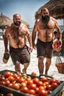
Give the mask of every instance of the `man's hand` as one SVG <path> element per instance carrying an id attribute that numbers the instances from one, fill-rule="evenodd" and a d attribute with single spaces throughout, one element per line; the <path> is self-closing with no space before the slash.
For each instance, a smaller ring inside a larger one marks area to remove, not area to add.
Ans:
<path id="1" fill-rule="evenodd" d="M 36 49 L 37 45 L 38 44 L 33 44 L 33 48 Z"/>
<path id="2" fill-rule="evenodd" d="M 6 48 L 4 53 L 9 53 L 8 48 L 7 50 Z"/>
<path id="3" fill-rule="evenodd" d="M 33 51 L 33 47 L 29 47 L 29 52 L 32 52 Z"/>

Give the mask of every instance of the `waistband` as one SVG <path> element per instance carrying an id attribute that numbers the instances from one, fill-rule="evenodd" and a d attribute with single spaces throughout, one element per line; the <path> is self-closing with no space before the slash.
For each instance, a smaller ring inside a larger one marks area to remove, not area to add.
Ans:
<path id="1" fill-rule="evenodd" d="M 18 50 L 22 49 L 26 47 L 26 44 L 24 47 L 20 48 L 15 48 L 11 46 L 10 45 L 10 49 L 13 49 Z"/>
<path id="2" fill-rule="evenodd" d="M 48 42 L 44 42 L 39 39 L 37 41 L 45 44 L 48 43 L 53 43 L 53 40 L 52 40 Z"/>

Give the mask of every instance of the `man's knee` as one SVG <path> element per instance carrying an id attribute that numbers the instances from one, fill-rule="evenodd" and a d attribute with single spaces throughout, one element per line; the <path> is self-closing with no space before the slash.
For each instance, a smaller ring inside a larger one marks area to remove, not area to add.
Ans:
<path id="1" fill-rule="evenodd" d="M 43 62 L 44 58 L 45 57 L 42 56 L 38 57 L 38 62 L 40 62 L 38 63 Z"/>
<path id="2" fill-rule="evenodd" d="M 51 59 L 48 59 L 47 57 L 46 62 L 47 64 L 51 64 Z"/>
<path id="3" fill-rule="evenodd" d="M 20 65 L 21 64 L 17 63 L 15 65 L 15 70 L 19 72 L 20 72 Z"/>

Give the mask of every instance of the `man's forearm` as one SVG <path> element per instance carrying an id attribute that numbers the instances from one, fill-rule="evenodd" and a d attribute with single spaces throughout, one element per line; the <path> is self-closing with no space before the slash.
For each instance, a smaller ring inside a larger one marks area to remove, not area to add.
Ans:
<path id="1" fill-rule="evenodd" d="M 32 42 L 33 46 L 34 46 L 36 35 L 33 31 L 32 38 Z"/>
<path id="2" fill-rule="evenodd" d="M 32 36 L 28 36 L 28 40 L 30 45 L 31 48 L 32 46 Z"/>
<path id="3" fill-rule="evenodd" d="M 62 39 L 62 33 L 60 29 L 58 31 L 60 35 L 59 39 L 63 40 Z"/>
<path id="4" fill-rule="evenodd" d="M 4 35 L 4 42 L 5 52 L 8 52 L 8 40 Z"/>

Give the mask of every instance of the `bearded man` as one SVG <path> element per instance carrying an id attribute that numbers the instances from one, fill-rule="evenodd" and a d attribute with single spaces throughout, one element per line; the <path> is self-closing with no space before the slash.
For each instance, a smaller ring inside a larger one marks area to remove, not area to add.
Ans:
<path id="1" fill-rule="evenodd" d="M 51 61 L 53 50 L 52 46 L 54 34 L 54 29 L 56 29 L 60 34 L 59 40 L 61 38 L 62 38 L 61 32 L 62 33 L 57 22 L 55 18 L 51 17 L 49 14 L 49 10 L 47 8 L 43 8 L 42 10 L 41 8 L 41 18 L 39 19 L 35 22 L 32 34 L 32 38 L 33 48 L 35 47 L 35 42 L 36 34 L 38 31 L 37 38 L 37 51 L 38 63 L 39 73 L 42 74 L 43 74 L 44 68 L 44 59 L 46 56 L 46 66 L 45 73 L 47 76 L 47 73 L 49 69 L 51 62 Z"/>
<path id="2" fill-rule="evenodd" d="M 13 23 L 7 27 L 5 34 L 5 39 L 4 37 L 5 41 L 4 39 L 5 50 L 4 54 L 5 52 L 5 54 L 9 52 L 11 56 L 13 63 L 15 66 L 15 70 L 20 72 L 20 63 L 24 64 L 23 73 L 26 73 L 26 71 L 30 62 L 30 52 L 28 51 L 32 51 L 32 40 L 31 35 L 26 25 L 23 24 L 21 19 L 21 15 L 19 14 L 14 14 L 13 17 Z M 26 41 L 28 39 L 30 47 L 28 48 L 27 44 L 26 46 Z M 9 45 L 9 50 L 8 48 Z M 27 36 L 27 39 L 26 38 Z"/>

